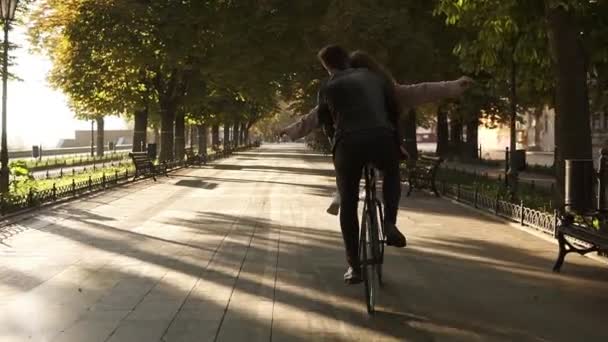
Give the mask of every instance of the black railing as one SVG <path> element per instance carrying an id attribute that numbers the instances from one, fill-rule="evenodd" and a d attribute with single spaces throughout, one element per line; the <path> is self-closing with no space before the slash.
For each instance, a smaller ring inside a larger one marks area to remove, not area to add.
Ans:
<path id="1" fill-rule="evenodd" d="M 469 187 L 458 184 L 447 184 L 447 182 L 443 181 L 440 188 L 443 195 L 457 201 L 488 212 L 489 213 L 496 215 L 535 229 L 547 234 L 553 236 L 558 222 L 558 216 L 556 210 L 551 213 L 526 207 L 523 201 L 519 203 L 513 203 L 503 199 L 499 195 L 487 193 L 480 189 L 480 187 Z"/>
<path id="2" fill-rule="evenodd" d="M 40 190 L 35 190 L 31 188 L 27 194 L 23 195 L 13 195 L 15 194 L 4 195 L 0 194 L 0 215 L 4 216 L 21 212 L 25 210 L 36 208 L 46 204 L 50 204 L 110 188 L 120 185 L 133 182 L 134 171 L 132 165 L 123 171 L 116 171 L 111 174 L 104 173 L 100 176 L 94 178 L 90 176 L 87 180 L 77 181 L 73 180 L 69 184 L 58 186 L 54 183 L 51 188 Z M 207 160 L 216 160 L 227 157 L 233 152 L 243 151 L 260 145 L 251 144 L 238 147 L 230 151 L 223 151 L 207 154 Z M 187 166 L 185 161 L 174 161 L 163 162 L 168 172 L 176 170 Z"/>

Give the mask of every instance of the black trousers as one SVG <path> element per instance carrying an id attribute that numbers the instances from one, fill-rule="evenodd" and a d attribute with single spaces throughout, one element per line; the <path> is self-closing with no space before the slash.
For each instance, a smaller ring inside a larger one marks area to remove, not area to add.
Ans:
<path id="1" fill-rule="evenodd" d="M 336 143 L 334 150 L 334 163 L 337 176 L 337 185 L 340 196 L 340 224 L 345 245 L 348 264 L 354 268 L 359 267 L 358 249 L 359 241 L 359 223 L 357 210 L 358 206 L 360 183 L 363 168 L 367 163 L 371 163 L 382 172 L 384 177 L 382 190 L 385 203 L 385 222 L 395 225 L 401 191 L 399 168 L 399 151 L 398 142 L 393 131 L 379 130 L 353 136 L 345 136 Z"/>

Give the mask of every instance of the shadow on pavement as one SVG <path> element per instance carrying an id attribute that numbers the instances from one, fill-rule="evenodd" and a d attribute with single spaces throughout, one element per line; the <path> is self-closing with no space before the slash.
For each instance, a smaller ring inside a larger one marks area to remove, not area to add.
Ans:
<path id="1" fill-rule="evenodd" d="M 562 276 L 551 273 L 546 267 L 546 260 L 524 250 L 487 241 L 464 239 L 418 239 L 416 244 L 404 250 L 389 249 L 385 269 L 387 286 L 381 290 L 379 313 L 369 318 L 364 312 L 362 286 L 346 287 L 341 281 L 344 264 L 340 232 L 308 227 L 291 227 L 259 218 L 206 212 L 200 212 L 196 218 L 188 221 L 175 216 L 165 221 L 176 229 L 190 229 L 204 235 L 231 237 L 216 249 L 201 242 L 174 241 L 122 230 L 97 222 L 113 220 L 97 215 L 87 216 L 87 211 L 73 215 L 84 224 L 77 228 L 58 225 L 47 232 L 84 244 L 198 277 L 204 281 L 274 303 L 274 310 L 277 319 L 272 326 L 272 335 L 298 339 L 307 334 L 307 329 L 295 327 L 278 319 L 296 312 L 317 323 L 347 329 L 346 335 L 355 338 L 359 334 L 425 341 L 443 337 L 449 340 L 495 339 L 524 340 L 560 339 L 578 334 L 568 327 L 572 324 L 592 335 L 594 321 L 583 317 L 600 317 L 608 304 L 608 293 L 598 291 L 606 286 L 607 278 L 591 267 L 581 267 L 577 275 Z M 221 322 L 227 325 L 218 328 L 219 336 L 227 334 L 234 319 L 242 329 L 266 330 L 268 326 L 254 328 L 268 322 L 260 319 L 246 306 L 235 300 Z M 211 264 L 189 262 L 181 257 L 201 248 L 216 254 Z M 575 309 L 585 297 L 584 290 L 595 298 L 584 306 L 585 315 L 580 316 Z M 204 302 L 208 310 L 223 310 L 222 306 L 214 309 L 213 299 L 196 298 Z M 164 246 L 180 246 L 178 255 L 166 254 Z M 274 282 L 266 282 L 268 266 L 276 269 Z M 572 280 L 591 277 L 585 289 Z M 550 311 L 552 329 L 537 323 L 546 320 Z M 148 241 L 154 241 L 156 247 L 148 246 Z"/>

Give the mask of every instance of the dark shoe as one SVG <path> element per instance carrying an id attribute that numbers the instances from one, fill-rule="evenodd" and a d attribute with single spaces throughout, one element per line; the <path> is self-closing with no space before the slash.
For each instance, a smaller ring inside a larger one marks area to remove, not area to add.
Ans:
<path id="1" fill-rule="evenodd" d="M 405 236 L 401 233 L 395 225 L 387 224 L 385 229 L 387 244 L 388 246 L 392 246 L 400 248 L 406 247 L 407 244 Z"/>
<path id="2" fill-rule="evenodd" d="M 362 282 L 362 278 L 360 269 L 355 270 L 353 267 L 349 267 L 344 275 L 344 282 L 350 285 L 355 284 Z"/>

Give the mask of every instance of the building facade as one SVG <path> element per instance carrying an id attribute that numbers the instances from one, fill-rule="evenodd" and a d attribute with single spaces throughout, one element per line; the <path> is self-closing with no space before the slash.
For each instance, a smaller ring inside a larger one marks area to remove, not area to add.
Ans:
<path id="1" fill-rule="evenodd" d="M 555 110 L 545 106 L 542 110 L 538 110 L 533 109 L 520 115 L 521 121 L 516 124 L 517 147 L 530 151 L 547 152 L 554 152 L 555 148 Z M 487 150 L 504 150 L 509 144 L 510 140 L 509 129 L 508 125 L 502 125 L 496 128 L 488 128 L 481 126 L 479 130 L 479 135 L 480 145 Z M 602 112 L 595 112 L 591 118 L 591 129 L 593 152 L 596 156 L 602 147 L 608 147 L 608 113 Z"/>

